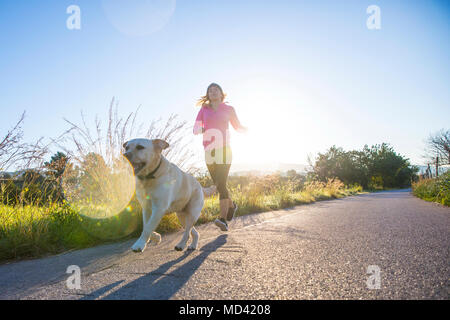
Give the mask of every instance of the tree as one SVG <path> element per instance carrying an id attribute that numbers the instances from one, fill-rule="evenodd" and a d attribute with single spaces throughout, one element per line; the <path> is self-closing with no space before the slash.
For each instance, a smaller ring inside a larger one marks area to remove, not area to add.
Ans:
<path id="1" fill-rule="evenodd" d="M 425 157 L 432 163 L 436 163 L 436 157 L 439 157 L 438 165 L 443 165 L 450 164 L 450 130 L 441 129 L 441 130 L 435 133 L 430 135 L 426 142 L 426 153 Z"/>
<path id="2" fill-rule="evenodd" d="M 335 177 L 339 176 L 339 166 L 340 166 L 339 162 L 343 157 L 344 152 L 342 148 L 338 148 L 334 145 L 328 149 L 324 154 L 319 153 L 315 163 L 313 167 L 313 170 L 317 179 L 321 181 L 326 181 L 328 177 Z"/>
<path id="3" fill-rule="evenodd" d="M 57 153 L 52 156 L 50 162 L 45 162 L 44 165 L 49 171 L 50 175 L 54 177 L 54 178 L 58 178 L 63 174 L 65 169 L 68 164 L 70 165 L 68 161 L 69 160 L 66 154 L 58 151 Z"/>
<path id="4" fill-rule="evenodd" d="M 375 145 L 369 148 L 366 144 L 362 151 L 355 150 L 349 151 L 345 151 L 341 148 L 333 146 L 323 154 L 319 153 L 313 166 L 313 177 L 321 181 L 326 181 L 330 178 L 337 178 L 347 185 L 357 183 L 366 188 L 385 187 L 401 187 L 409 185 L 418 169 L 417 167 L 411 167 L 409 160 L 404 158 L 396 153 L 391 146 L 386 143 L 379 145 Z"/>
<path id="5" fill-rule="evenodd" d="M 287 177 L 295 177 L 297 176 L 297 172 L 293 169 L 291 169 L 286 172 Z"/>
<path id="6" fill-rule="evenodd" d="M 409 163 L 409 159 L 403 157 L 395 152 L 393 148 L 386 143 L 382 143 L 381 145 L 374 145 L 369 149 L 366 145 L 364 151 L 365 151 L 369 160 L 369 175 L 372 181 L 375 181 L 380 184 L 382 188 L 391 187 L 401 187 L 409 185 L 413 176 L 418 171 L 417 167 L 413 166 Z"/>
<path id="7" fill-rule="evenodd" d="M 106 190 L 105 181 L 109 181 L 109 178 L 111 174 L 111 168 L 109 168 L 101 155 L 93 152 L 89 152 L 86 156 L 80 167 L 80 185 L 84 195 L 82 196 L 85 198 L 91 198 L 100 199 L 102 194 L 107 194 Z"/>
<path id="8" fill-rule="evenodd" d="M 314 174 L 318 180 L 326 182 L 328 178 L 338 178 L 345 184 L 350 184 L 357 183 L 366 188 L 368 183 L 367 172 L 367 167 L 364 153 L 356 150 L 346 152 L 341 148 L 333 146 L 323 154 L 319 154 L 313 167 Z"/>

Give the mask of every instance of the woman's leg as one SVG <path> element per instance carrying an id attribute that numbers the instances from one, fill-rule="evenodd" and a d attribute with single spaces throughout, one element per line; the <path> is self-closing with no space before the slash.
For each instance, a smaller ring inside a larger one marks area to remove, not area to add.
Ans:
<path id="1" fill-rule="evenodd" d="M 217 187 L 217 164 L 215 163 L 211 164 L 206 164 L 207 168 L 209 172 L 214 185 Z"/>
<path id="2" fill-rule="evenodd" d="M 218 219 L 216 219 L 215 224 L 223 231 L 227 231 L 228 227 L 226 222 L 226 216 L 229 209 L 229 204 L 228 199 L 222 199 L 224 191 L 223 190 L 223 184 L 221 178 L 221 176 L 217 173 L 220 173 L 219 165 L 215 163 L 211 164 L 207 164 L 208 171 L 210 172 L 211 177 L 219 192 L 220 202 L 220 217 L 222 221 Z"/>
<path id="3" fill-rule="evenodd" d="M 232 151 L 230 146 L 225 146 L 223 149 L 223 159 L 224 163 L 228 165 L 228 168 L 227 168 L 225 180 L 227 180 L 227 179 L 231 165 L 232 159 Z M 227 193 L 228 207 L 229 208 L 234 208 L 234 205 L 232 200 L 228 193 L 227 191 Z M 228 209 L 229 210 L 228 208 L 227 213 L 228 213 Z"/>
<path id="4" fill-rule="evenodd" d="M 219 192 L 220 206 L 220 214 L 221 218 L 226 219 L 231 203 L 232 203 L 229 198 L 229 193 L 226 184 L 229 171 L 231 165 L 229 164 L 219 164 L 217 168 L 217 183 L 216 185 Z"/>
<path id="5" fill-rule="evenodd" d="M 219 164 L 213 163 L 215 164 L 207 164 L 208 171 L 209 171 L 213 181 L 216 186 L 219 193 L 220 205 L 220 217 L 226 219 L 227 214 L 230 207 L 232 207 L 232 202 L 229 198 L 229 194 L 226 185 L 229 170 L 231 165 L 223 164 Z"/>
<path id="6" fill-rule="evenodd" d="M 220 205 L 220 216 L 223 220 L 227 219 L 229 209 L 233 207 L 233 203 L 229 197 L 229 193 L 227 189 L 226 184 L 229 172 L 231 165 L 231 150 L 230 147 L 212 151 L 211 154 L 214 157 L 215 151 L 220 152 L 217 156 L 219 157 L 223 157 L 223 161 L 220 165 L 216 163 L 210 164 L 207 163 L 207 167 L 216 186 L 219 193 Z"/>

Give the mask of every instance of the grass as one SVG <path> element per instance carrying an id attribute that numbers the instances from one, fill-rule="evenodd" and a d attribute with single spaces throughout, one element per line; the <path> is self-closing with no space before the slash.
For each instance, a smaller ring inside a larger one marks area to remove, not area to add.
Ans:
<path id="1" fill-rule="evenodd" d="M 363 191 L 361 186 L 356 186 L 346 187 L 340 182 L 336 180 L 330 180 L 326 183 L 314 182 L 306 185 L 301 190 L 295 191 L 287 185 L 277 187 L 271 192 L 266 193 L 261 191 L 259 187 L 255 185 L 245 188 L 239 185 L 235 187 L 229 187 L 229 191 L 233 200 L 239 206 L 236 216 L 240 216 L 255 213 L 291 207 L 297 205 L 306 204 L 318 201 L 343 197 L 359 193 Z M 218 204 L 219 203 L 218 196 L 214 196 L 205 200 L 205 204 L 200 218 L 197 222 L 200 224 L 213 221 L 219 216 L 220 210 Z"/>
<path id="2" fill-rule="evenodd" d="M 79 249 L 139 236 L 142 226 L 142 216 L 140 208 L 136 200 L 132 200 L 128 207 L 117 215 L 103 219 L 99 219 L 79 214 L 82 210 L 67 203 L 52 203 L 44 206 L 30 205 L 18 205 L 12 206 L 0 205 L 0 261 L 4 262 L 10 260 L 25 258 L 35 258 L 58 253 L 73 249 Z M 358 186 L 345 187 L 339 180 L 330 180 L 326 183 L 320 182 L 306 182 L 290 178 L 280 177 L 278 174 L 264 177 L 229 177 L 229 190 L 231 197 L 239 206 L 237 216 L 285 208 L 327 199 L 339 198 L 362 192 L 362 188 Z M 219 204 L 218 195 L 206 199 L 202 213 L 196 224 L 202 224 L 215 220 L 219 215 Z M 164 217 L 156 231 L 164 234 L 182 229 L 175 214 L 171 214 Z M 211 182 L 206 179 L 200 180 L 203 185 Z M 94 216 L 100 209 L 96 206 Z"/>
<path id="3" fill-rule="evenodd" d="M 446 206 L 450 206 L 450 171 L 449 171 L 436 178 L 422 179 L 412 184 L 412 191 L 415 196 L 427 201 L 439 203 Z"/>
<path id="4" fill-rule="evenodd" d="M 91 246 L 98 243 L 79 227 L 81 217 L 68 206 L 54 204 L 45 207 L 41 207 L 33 205 L 17 206 L 10 206 L 2 205 L 0 208 L 0 259 L 3 260 L 22 257 L 35 257 L 51 253 L 56 253 L 73 248 L 81 248 Z"/>

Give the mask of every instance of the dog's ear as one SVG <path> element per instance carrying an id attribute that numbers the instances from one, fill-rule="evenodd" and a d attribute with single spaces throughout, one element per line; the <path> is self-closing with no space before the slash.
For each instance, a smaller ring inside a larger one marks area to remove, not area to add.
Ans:
<path id="1" fill-rule="evenodd" d="M 126 147 L 128 143 L 129 142 L 125 142 L 122 147 L 124 148 L 122 149 L 126 149 Z"/>
<path id="2" fill-rule="evenodd" d="M 161 151 L 169 147 L 169 145 L 166 141 L 159 139 L 153 139 L 152 141 L 154 148 L 158 150 L 159 151 Z"/>

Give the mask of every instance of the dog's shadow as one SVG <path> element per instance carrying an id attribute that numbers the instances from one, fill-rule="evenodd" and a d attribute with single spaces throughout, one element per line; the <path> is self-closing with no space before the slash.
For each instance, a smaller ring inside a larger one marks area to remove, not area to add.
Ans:
<path id="1" fill-rule="evenodd" d="M 182 265 L 168 273 L 167 272 L 171 267 L 179 263 L 194 253 L 196 251 L 185 251 L 183 255 L 162 265 L 156 269 L 141 277 L 127 284 L 115 291 L 101 298 L 104 299 L 157 299 L 166 300 L 171 298 L 190 278 L 203 263 L 208 256 L 226 243 L 227 235 L 222 235 L 212 241 L 206 244 L 199 250 L 201 253 Z M 113 288 L 110 284 L 91 293 L 83 299 L 94 299 L 98 298 L 108 291 Z M 122 281 L 114 283 L 114 286 L 119 285 Z"/>

